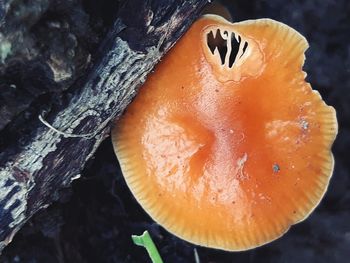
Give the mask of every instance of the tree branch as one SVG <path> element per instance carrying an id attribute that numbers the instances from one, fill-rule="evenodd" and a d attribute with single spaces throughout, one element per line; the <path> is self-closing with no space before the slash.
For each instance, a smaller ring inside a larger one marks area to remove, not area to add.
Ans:
<path id="1" fill-rule="evenodd" d="M 4 165 L 0 168 L 0 251 L 10 242 L 17 231 L 34 213 L 50 204 L 60 188 L 70 185 L 72 179 L 77 177 L 87 161 L 94 153 L 104 138 L 108 137 L 111 121 L 120 116 L 137 92 L 137 88 L 145 81 L 147 75 L 161 58 L 184 32 L 198 15 L 202 7 L 206 4 L 207 0 L 162 0 L 147 1 L 139 0 L 130 0 L 122 9 L 113 27 L 107 36 L 99 51 L 100 60 L 96 63 L 82 86 L 69 100 L 68 104 L 63 108 L 47 114 L 42 114 L 33 127 L 33 135 L 15 155 L 9 153 L 11 159 L 3 161 Z M 5 151 L 1 156 L 7 156 Z"/>

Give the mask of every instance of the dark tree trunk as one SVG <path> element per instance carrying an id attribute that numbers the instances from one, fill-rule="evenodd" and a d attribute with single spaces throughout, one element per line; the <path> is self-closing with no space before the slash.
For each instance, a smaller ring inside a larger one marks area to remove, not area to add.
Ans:
<path id="1" fill-rule="evenodd" d="M 0 251 L 11 241 L 14 235 L 27 220 L 40 209 L 48 206 L 55 198 L 61 188 L 69 185 L 74 178 L 78 177 L 85 164 L 93 155 L 99 145 L 109 134 L 111 123 L 114 119 L 120 116 L 137 92 L 137 88 L 145 81 L 147 75 L 161 58 L 184 32 L 198 15 L 202 7 L 206 4 L 207 0 L 156 0 L 152 1 L 136 0 L 130 0 L 121 8 L 117 18 L 98 51 L 98 59 L 87 76 L 79 85 L 75 84 L 74 91 L 64 104 L 51 110 L 47 113 L 39 113 L 37 120 L 30 122 L 29 133 L 20 143 L 7 145 L 0 151 Z M 0 25 L 3 21 L 3 15 L 7 10 L 9 0 L 0 5 Z"/>

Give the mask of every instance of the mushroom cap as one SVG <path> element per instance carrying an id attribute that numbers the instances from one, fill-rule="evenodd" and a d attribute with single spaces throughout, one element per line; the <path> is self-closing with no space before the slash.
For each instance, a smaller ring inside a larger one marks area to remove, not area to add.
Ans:
<path id="1" fill-rule="evenodd" d="M 336 110 L 325 104 L 319 94 L 305 80 L 306 75 L 302 70 L 307 42 L 304 37 L 287 25 L 268 19 L 251 20 L 233 24 L 217 16 L 207 15 L 197 21 L 157 66 L 123 116 L 117 123 L 112 133 L 113 144 L 126 182 L 139 203 L 154 220 L 178 237 L 199 245 L 233 251 L 247 250 L 267 243 L 281 236 L 294 224 L 306 218 L 318 204 L 326 191 L 334 166 L 331 148 L 337 132 Z"/>

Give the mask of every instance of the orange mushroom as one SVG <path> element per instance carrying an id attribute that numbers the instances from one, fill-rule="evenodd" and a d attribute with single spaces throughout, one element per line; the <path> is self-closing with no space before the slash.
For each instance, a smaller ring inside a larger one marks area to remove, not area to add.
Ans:
<path id="1" fill-rule="evenodd" d="M 233 24 L 218 16 L 207 15 L 197 21 L 158 65 L 112 132 L 113 142 L 126 182 L 137 200 L 151 217 L 170 232 L 195 244 L 232 251 L 247 250 L 267 243 L 281 236 L 294 224 L 306 218 L 319 203 L 327 188 L 334 166 L 331 148 L 337 132 L 337 124 L 335 110 L 323 102 L 319 94 L 304 80 L 306 75 L 302 70 L 307 42 L 299 33 L 284 24 L 268 19 L 251 20 Z"/>

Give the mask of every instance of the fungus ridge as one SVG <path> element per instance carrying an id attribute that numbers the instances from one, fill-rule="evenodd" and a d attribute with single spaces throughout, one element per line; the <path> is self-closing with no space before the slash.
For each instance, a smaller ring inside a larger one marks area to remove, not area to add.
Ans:
<path id="1" fill-rule="evenodd" d="M 248 46 L 248 42 L 242 39 L 240 35 L 232 31 L 219 28 L 215 28 L 217 29 L 212 29 L 207 33 L 206 42 L 208 48 L 213 56 L 217 58 L 221 63 L 221 65 L 230 68 L 232 68 L 237 60 L 241 59 L 247 50 Z"/>

